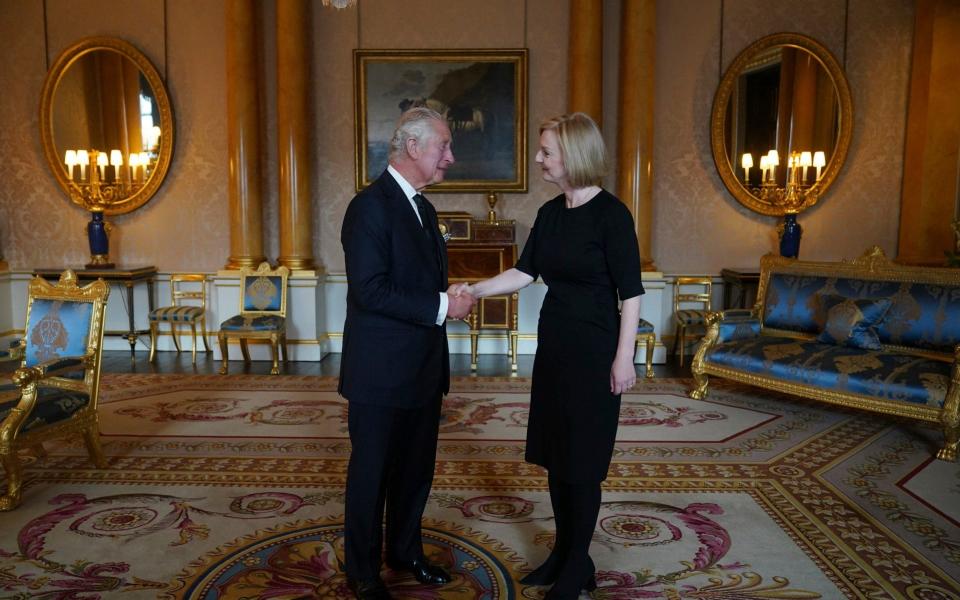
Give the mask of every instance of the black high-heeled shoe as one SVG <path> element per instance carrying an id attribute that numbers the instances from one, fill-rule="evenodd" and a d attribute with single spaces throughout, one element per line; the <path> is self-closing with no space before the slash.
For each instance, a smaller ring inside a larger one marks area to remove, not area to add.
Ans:
<path id="1" fill-rule="evenodd" d="M 574 573 L 569 570 L 564 570 L 558 578 L 555 584 L 547 593 L 544 597 L 544 600 L 576 600 L 579 596 L 581 589 L 590 592 L 596 590 L 597 586 L 594 562 L 588 558 L 582 569 L 575 569 L 581 573 Z M 578 581 L 581 583 L 573 583 Z"/>
<path id="2" fill-rule="evenodd" d="M 562 562 L 555 553 L 551 553 L 548 557 L 545 562 L 519 580 L 523 585 L 543 586 L 553 584 L 557 579 L 561 570 Z"/>

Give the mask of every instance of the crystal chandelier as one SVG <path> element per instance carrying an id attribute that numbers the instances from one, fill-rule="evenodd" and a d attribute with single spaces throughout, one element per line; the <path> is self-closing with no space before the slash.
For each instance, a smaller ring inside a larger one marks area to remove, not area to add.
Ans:
<path id="1" fill-rule="evenodd" d="M 357 0 L 322 0 L 323 6 L 327 7 L 331 6 L 331 5 L 337 9 L 341 9 L 346 8 L 355 4 Z"/>

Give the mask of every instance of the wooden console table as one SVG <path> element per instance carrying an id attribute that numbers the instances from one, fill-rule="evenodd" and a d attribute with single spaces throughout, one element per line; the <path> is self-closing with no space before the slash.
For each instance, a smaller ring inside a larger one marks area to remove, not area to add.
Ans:
<path id="1" fill-rule="evenodd" d="M 517 247 L 515 243 L 515 223 L 507 220 L 489 221 L 476 220 L 468 213 L 438 213 L 441 232 L 450 236 L 446 245 L 448 260 L 448 277 L 451 284 L 461 282 L 474 283 L 496 275 L 514 266 L 517 259 Z M 465 320 L 469 327 L 471 350 L 471 370 L 477 370 L 477 360 L 479 335 L 481 328 L 506 331 L 512 371 L 517 371 L 518 321 L 518 292 L 508 295 L 483 297 Z"/>
<path id="2" fill-rule="evenodd" d="M 158 269 L 154 266 L 147 266 L 127 267 L 119 266 L 116 268 L 106 269 L 71 267 L 80 281 L 90 281 L 98 279 L 103 279 L 109 283 L 115 283 L 124 285 L 126 289 L 126 299 L 129 327 L 128 331 L 112 332 L 105 332 L 105 335 L 112 335 L 124 337 L 128 340 L 131 350 L 131 358 L 135 359 L 135 346 L 139 336 L 149 334 L 149 329 L 140 330 L 136 329 L 134 294 L 134 286 L 139 283 L 147 284 L 148 308 L 149 312 L 154 309 L 154 284 Z M 64 269 L 50 268 L 42 268 L 33 270 L 34 275 L 53 280 L 58 279 Z"/>
<path id="3" fill-rule="evenodd" d="M 744 308 L 752 308 L 755 302 L 758 289 L 760 273 L 751 269 L 723 268 L 720 273 L 724 285 L 723 296 L 723 309 Z"/>

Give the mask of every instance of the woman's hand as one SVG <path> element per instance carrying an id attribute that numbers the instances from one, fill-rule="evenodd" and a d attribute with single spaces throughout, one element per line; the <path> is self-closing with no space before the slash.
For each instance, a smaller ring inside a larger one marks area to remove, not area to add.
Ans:
<path id="1" fill-rule="evenodd" d="M 612 366 L 610 376 L 610 389 L 612 394 L 617 395 L 621 394 L 632 388 L 636 381 L 636 370 L 631 356 L 622 357 L 619 353 L 615 359 Z"/>
<path id="2" fill-rule="evenodd" d="M 452 296 L 459 297 L 463 292 L 474 296 L 472 288 L 469 284 L 465 283 L 451 284 L 446 292 Z"/>

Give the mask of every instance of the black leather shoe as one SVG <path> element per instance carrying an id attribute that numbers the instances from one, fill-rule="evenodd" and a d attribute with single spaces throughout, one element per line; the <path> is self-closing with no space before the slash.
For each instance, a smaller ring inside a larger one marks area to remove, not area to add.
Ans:
<path id="1" fill-rule="evenodd" d="M 388 566 L 392 569 L 398 571 L 404 571 L 412 574 L 417 581 L 426 585 L 441 585 L 449 583 L 452 579 L 448 572 L 440 567 L 429 563 L 425 558 L 422 557 L 411 561 L 387 561 Z"/>
<path id="2" fill-rule="evenodd" d="M 382 580 L 378 578 L 367 580 L 356 580 L 351 578 L 347 578 L 347 584 L 358 600 L 393 600 L 391 596 Z"/>

